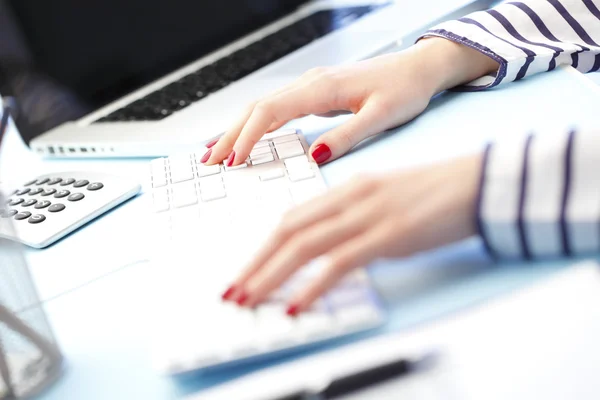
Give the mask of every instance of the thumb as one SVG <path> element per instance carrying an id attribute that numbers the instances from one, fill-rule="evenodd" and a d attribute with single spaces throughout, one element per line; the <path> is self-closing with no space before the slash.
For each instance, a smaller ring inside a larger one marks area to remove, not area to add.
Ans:
<path id="1" fill-rule="evenodd" d="M 337 159 L 346 153 L 363 140 L 380 132 L 387 128 L 387 121 L 383 121 L 382 114 L 378 108 L 373 105 L 365 105 L 356 115 L 341 125 L 327 132 L 319 137 L 312 145 L 309 151 L 312 158 L 317 164 L 322 164 Z"/>

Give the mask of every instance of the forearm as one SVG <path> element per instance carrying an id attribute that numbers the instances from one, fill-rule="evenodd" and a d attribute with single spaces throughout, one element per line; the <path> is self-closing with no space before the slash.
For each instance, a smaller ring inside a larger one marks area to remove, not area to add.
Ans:
<path id="1" fill-rule="evenodd" d="M 554 256 L 573 255 L 598 251 L 600 246 L 600 234 L 598 228 L 600 217 L 600 138 L 596 131 L 569 132 L 559 135 L 529 136 L 516 141 L 501 141 L 490 146 L 484 159 L 481 183 L 476 212 L 479 230 L 491 253 L 502 258 L 530 258 Z"/>
<path id="2" fill-rule="evenodd" d="M 536 73 L 551 70 L 560 65 L 570 65 L 583 72 L 600 70 L 600 13 L 598 0 L 523 0 L 512 2 L 505 2 L 490 10 L 473 13 L 457 20 L 446 22 L 432 28 L 424 34 L 422 38 L 439 37 L 474 49 L 482 55 L 498 62 L 497 73 L 469 83 L 462 88 L 469 90 L 485 89 L 506 82 L 517 80 Z"/>

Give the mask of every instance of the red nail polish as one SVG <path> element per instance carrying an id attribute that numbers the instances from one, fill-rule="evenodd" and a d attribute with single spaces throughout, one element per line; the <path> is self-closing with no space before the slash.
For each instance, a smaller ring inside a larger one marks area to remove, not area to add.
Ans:
<path id="1" fill-rule="evenodd" d="M 204 155 L 201 159 L 201 163 L 205 163 L 210 158 L 212 151 L 212 149 L 209 149 Z"/>
<path id="2" fill-rule="evenodd" d="M 244 291 L 242 290 L 236 301 L 236 302 L 239 306 L 243 306 L 245 302 L 246 302 L 248 298 L 248 294 Z"/>
<path id="3" fill-rule="evenodd" d="M 315 147 L 315 148 L 312 153 L 312 158 L 319 164 L 323 163 L 329 159 L 331 157 L 332 153 L 329 147 L 325 144 L 320 144 Z"/>
<path id="4" fill-rule="evenodd" d="M 286 312 L 287 315 L 293 317 L 295 317 L 298 313 L 299 309 L 299 305 L 295 304 L 293 304 L 289 306 Z"/>
<path id="5" fill-rule="evenodd" d="M 207 143 L 205 147 L 210 149 L 211 148 L 217 143 L 219 139 L 216 139 L 212 141 L 208 143 Z"/>
<path id="6" fill-rule="evenodd" d="M 232 295 L 235 291 L 236 290 L 236 286 L 235 285 L 231 285 L 222 295 L 222 300 L 225 301 L 229 300 Z"/>
<path id="7" fill-rule="evenodd" d="M 229 156 L 227 160 L 227 166 L 230 167 L 232 166 L 235 159 L 235 155 L 236 155 L 235 151 L 232 151 Z"/>

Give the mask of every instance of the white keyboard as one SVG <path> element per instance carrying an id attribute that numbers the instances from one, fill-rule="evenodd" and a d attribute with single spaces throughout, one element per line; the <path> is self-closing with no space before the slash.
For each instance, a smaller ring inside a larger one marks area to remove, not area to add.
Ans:
<path id="1" fill-rule="evenodd" d="M 311 310 L 295 318 L 286 316 L 286 300 L 320 271 L 320 262 L 315 262 L 303 268 L 282 288 L 272 295 L 269 301 L 253 310 L 238 307 L 230 303 L 223 303 L 220 296 L 232 282 L 276 225 L 286 210 L 324 192 L 326 188 L 317 165 L 306 157 L 307 143 L 298 131 L 281 131 L 268 135 L 257 144 L 245 164 L 230 169 L 222 165 L 205 166 L 199 161 L 203 154 L 189 154 L 158 159 L 151 161 L 153 219 L 151 234 L 156 240 L 152 247 L 156 283 L 160 288 L 157 293 L 155 344 L 155 359 L 160 370 L 171 374 L 226 365 L 252 359 L 377 327 L 384 322 L 384 313 L 378 298 L 364 270 L 356 270 L 346 277 L 339 285 L 318 301 Z"/>

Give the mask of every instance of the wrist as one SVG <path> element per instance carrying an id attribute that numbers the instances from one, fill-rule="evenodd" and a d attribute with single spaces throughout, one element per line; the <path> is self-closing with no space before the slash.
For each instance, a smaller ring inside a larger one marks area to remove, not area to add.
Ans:
<path id="1" fill-rule="evenodd" d="M 421 67 L 425 81 L 429 83 L 432 93 L 436 94 L 456 86 L 469 82 L 486 75 L 493 73 L 498 70 L 499 66 L 498 62 L 476 50 L 469 47 L 444 38 L 436 37 L 427 37 L 422 39 L 413 46 L 417 59 L 422 63 Z"/>

